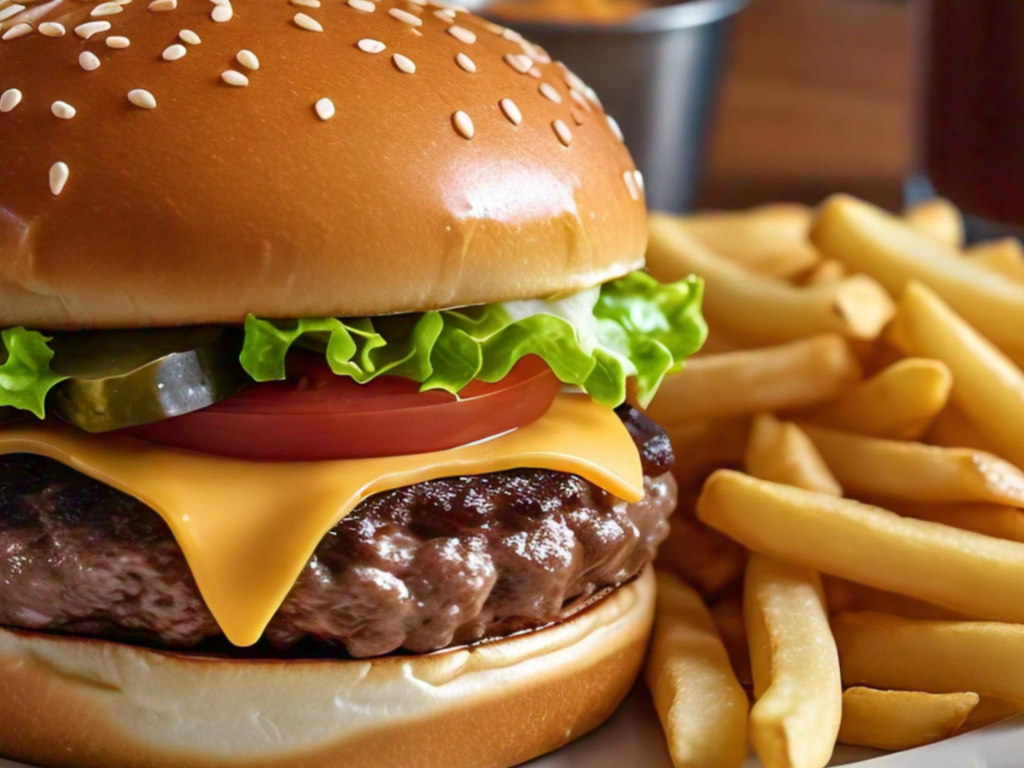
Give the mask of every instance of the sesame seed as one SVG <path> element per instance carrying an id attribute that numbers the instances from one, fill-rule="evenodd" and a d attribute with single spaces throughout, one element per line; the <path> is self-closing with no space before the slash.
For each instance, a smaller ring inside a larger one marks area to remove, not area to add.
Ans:
<path id="1" fill-rule="evenodd" d="M 541 79 L 542 75 L 540 71 L 537 67 L 533 67 L 525 73 L 531 77 L 535 79 Z"/>
<path id="2" fill-rule="evenodd" d="M 156 108 L 157 104 L 156 100 L 152 93 L 143 89 L 132 89 L 127 95 L 128 101 L 135 106 L 144 109 L 152 109 Z"/>
<path id="3" fill-rule="evenodd" d="M 161 58 L 166 61 L 175 61 L 179 60 L 185 56 L 187 52 L 187 48 L 181 44 L 172 44 L 165 49 L 161 54 Z"/>
<path id="4" fill-rule="evenodd" d="M 502 37 L 513 42 L 520 42 L 524 39 L 521 34 L 511 29 L 505 28 L 502 33 Z"/>
<path id="5" fill-rule="evenodd" d="M 233 18 L 233 7 L 228 3 L 215 5 L 215 6 L 211 12 L 211 18 L 214 22 L 223 23 L 229 21 Z"/>
<path id="6" fill-rule="evenodd" d="M 253 71 L 259 70 L 260 64 L 258 57 L 251 51 L 243 48 L 236 56 L 236 60 L 244 67 Z"/>
<path id="7" fill-rule="evenodd" d="M 407 2 L 411 3 L 418 6 L 425 7 L 427 4 L 427 0 L 407 0 Z"/>
<path id="8" fill-rule="evenodd" d="M 587 98 L 594 106 L 598 107 L 602 107 L 600 100 L 592 87 L 586 86 L 584 90 L 584 93 Z"/>
<path id="9" fill-rule="evenodd" d="M 392 55 L 392 60 L 396 68 L 400 71 L 409 74 L 415 73 L 416 69 L 415 63 L 407 57 L 398 53 Z"/>
<path id="10" fill-rule="evenodd" d="M 97 21 L 93 22 L 88 22 L 77 26 L 74 30 L 75 34 L 84 39 L 89 40 L 94 34 L 105 32 L 111 30 L 111 24 L 107 21 Z"/>
<path id="11" fill-rule="evenodd" d="M 294 16 L 294 23 L 301 28 L 310 31 L 319 32 L 323 32 L 323 26 L 316 20 L 304 13 L 299 13 Z"/>
<path id="12" fill-rule="evenodd" d="M 4 8 L 0 8 L 0 21 L 4 21 L 26 10 L 26 6 L 21 4 L 13 4 Z"/>
<path id="13" fill-rule="evenodd" d="M 124 10 L 121 4 L 117 2 L 104 2 L 92 9 L 90 13 L 90 17 L 99 17 L 113 15 L 121 13 Z"/>
<path id="14" fill-rule="evenodd" d="M 624 136 L 618 123 L 612 115 L 606 115 L 607 122 L 612 131 L 619 141 L 624 142 Z"/>
<path id="15" fill-rule="evenodd" d="M 372 0 L 347 0 L 347 4 L 354 9 L 364 12 L 371 13 L 375 11 L 376 5 Z"/>
<path id="16" fill-rule="evenodd" d="M 633 174 L 635 179 L 636 184 L 639 190 L 643 192 L 645 188 L 643 175 L 640 170 L 634 170 Z"/>
<path id="17" fill-rule="evenodd" d="M 109 48 L 116 49 L 127 49 L 130 45 L 130 39 L 123 36 L 112 36 L 105 39 L 105 43 Z"/>
<path id="18" fill-rule="evenodd" d="M 487 21 L 483 25 L 487 30 L 499 36 L 503 34 L 506 28 L 500 25 L 493 22 Z"/>
<path id="19" fill-rule="evenodd" d="M 540 84 L 539 91 L 543 96 L 554 103 L 558 104 L 562 104 L 562 97 L 553 86 L 546 82 Z"/>
<path id="20" fill-rule="evenodd" d="M 572 109 L 570 113 L 573 119 L 574 123 L 578 126 L 582 126 L 584 122 L 584 118 L 582 113 L 578 110 Z"/>
<path id="21" fill-rule="evenodd" d="M 447 28 L 446 32 L 461 42 L 468 44 L 472 44 L 476 42 L 477 37 L 472 31 L 456 25 L 454 25 Z"/>
<path id="22" fill-rule="evenodd" d="M 78 61 L 82 69 L 89 72 L 94 71 L 101 66 L 101 61 L 93 52 L 85 51 L 79 55 Z"/>
<path id="23" fill-rule="evenodd" d="M 357 47 L 364 52 L 372 54 L 380 53 L 386 49 L 386 45 L 382 42 L 374 39 L 365 38 L 358 41 Z"/>
<path id="24" fill-rule="evenodd" d="M 188 29 L 185 29 L 180 31 L 178 36 L 182 41 L 191 45 L 198 45 L 201 43 L 201 39 L 199 35 L 193 31 Z"/>
<path id="25" fill-rule="evenodd" d="M 572 135 L 570 130 L 566 124 L 561 119 L 557 119 L 552 122 L 552 127 L 559 140 L 564 146 L 568 147 L 572 140 Z"/>
<path id="26" fill-rule="evenodd" d="M 322 4 L 319 0 L 290 0 L 292 5 L 300 7 L 316 8 L 320 8 Z"/>
<path id="27" fill-rule="evenodd" d="M 475 63 L 469 56 L 461 52 L 456 55 L 455 60 L 459 67 L 468 72 L 474 74 L 478 71 Z"/>
<path id="28" fill-rule="evenodd" d="M 225 84 L 236 87 L 244 87 L 249 85 L 249 79 L 243 74 L 234 70 L 228 70 L 221 73 L 221 78 Z"/>
<path id="29" fill-rule="evenodd" d="M 454 11 L 448 10 L 437 10 L 433 12 L 434 16 L 443 21 L 450 23 L 455 21 L 455 15 Z"/>
<path id="30" fill-rule="evenodd" d="M 315 103 L 315 110 L 319 118 L 324 121 L 329 120 L 335 116 L 336 112 L 335 106 L 332 100 L 328 98 L 322 98 Z"/>
<path id="31" fill-rule="evenodd" d="M 525 54 L 529 56 L 534 61 L 538 63 L 550 63 L 551 59 L 545 50 L 523 39 L 519 43 Z"/>
<path id="32" fill-rule="evenodd" d="M 40 24 L 38 29 L 41 34 L 47 37 L 63 37 L 66 33 L 66 29 L 64 25 L 56 22 L 44 22 Z"/>
<path id="33" fill-rule="evenodd" d="M 520 54 L 506 53 L 503 58 L 506 63 L 521 74 L 526 74 L 532 67 L 532 61 L 524 55 Z"/>
<path id="34" fill-rule="evenodd" d="M 25 36 L 33 32 L 33 27 L 27 23 L 18 23 L 8 29 L 2 36 L 3 41 L 11 40 Z"/>
<path id="35" fill-rule="evenodd" d="M 564 76 L 566 84 L 572 89 L 583 92 L 588 88 L 581 78 L 562 64 L 564 71 Z"/>
<path id="36" fill-rule="evenodd" d="M 69 120 L 75 117 L 77 113 L 76 109 L 71 105 L 63 101 L 55 101 L 51 106 L 51 111 L 54 116 L 64 120 Z"/>
<path id="37" fill-rule="evenodd" d="M 151 12 L 166 12 L 176 10 L 177 6 L 177 0 L 153 0 L 148 7 Z"/>
<path id="38" fill-rule="evenodd" d="M 588 112 L 593 111 L 593 107 L 580 92 L 574 89 L 570 89 L 569 94 L 573 101 Z"/>
<path id="39" fill-rule="evenodd" d="M 459 110 L 452 115 L 452 122 L 457 132 L 465 139 L 472 139 L 475 134 L 475 128 L 471 118 L 466 112 Z"/>
<path id="40" fill-rule="evenodd" d="M 520 125 L 522 121 L 522 114 L 517 105 L 510 98 L 502 98 L 499 103 L 499 107 L 508 120 L 514 125 Z"/>
<path id="41" fill-rule="evenodd" d="M 59 196 L 62 192 L 69 178 L 70 174 L 69 168 L 67 164 L 63 162 L 57 162 L 52 165 L 49 172 L 49 184 L 51 191 L 54 196 Z"/>
<path id="42" fill-rule="evenodd" d="M 623 178 L 626 186 L 631 198 L 637 202 L 640 198 L 640 191 L 637 186 L 635 177 L 632 172 L 626 170 L 623 174 Z"/>
<path id="43" fill-rule="evenodd" d="M 423 22 L 420 18 L 408 12 L 398 8 L 391 8 L 388 13 L 393 18 L 415 27 L 421 26 Z"/>
<path id="44" fill-rule="evenodd" d="M 6 113 L 10 112 L 21 103 L 23 96 L 22 92 L 14 87 L 5 91 L 0 96 L 0 113 Z"/>

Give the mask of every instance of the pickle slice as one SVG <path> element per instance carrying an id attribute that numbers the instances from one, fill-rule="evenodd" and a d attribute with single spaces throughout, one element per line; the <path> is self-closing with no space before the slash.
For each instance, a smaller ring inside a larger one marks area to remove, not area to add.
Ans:
<path id="1" fill-rule="evenodd" d="M 48 403 L 62 418 L 89 432 L 104 432 L 156 422 L 204 408 L 233 394 L 249 380 L 239 362 L 242 340 L 239 330 L 219 327 L 187 327 L 164 329 L 88 331 L 54 335 L 51 347 L 55 353 L 51 366 L 55 372 L 70 377 L 51 391 Z"/>

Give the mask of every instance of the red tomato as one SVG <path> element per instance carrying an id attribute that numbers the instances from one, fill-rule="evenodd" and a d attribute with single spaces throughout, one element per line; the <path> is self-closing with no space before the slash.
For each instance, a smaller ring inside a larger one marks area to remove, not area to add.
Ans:
<path id="1" fill-rule="evenodd" d="M 547 411 L 562 386 L 544 362 L 534 356 L 523 358 L 503 381 L 491 384 L 473 381 L 457 397 L 441 391 L 420 392 L 418 383 L 398 377 L 382 377 L 364 385 L 333 374 L 321 357 L 300 353 L 289 359 L 289 378 L 284 381 L 252 384 L 235 395 L 200 411 L 123 431 L 130 435 L 158 443 L 207 453 L 255 461 L 308 461 L 360 458 L 421 453 L 448 449 L 483 439 L 534 422 Z"/>

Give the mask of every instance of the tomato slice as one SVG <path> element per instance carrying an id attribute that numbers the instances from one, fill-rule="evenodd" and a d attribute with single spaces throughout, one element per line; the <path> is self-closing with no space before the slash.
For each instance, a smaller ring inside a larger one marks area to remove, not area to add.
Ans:
<path id="1" fill-rule="evenodd" d="M 333 374 L 322 357 L 300 352 L 289 356 L 289 376 L 285 381 L 251 384 L 236 394 L 204 409 L 155 423 L 122 430 L 126 434 L 165 445 L 253 461 L 311 461 L 361 458 L 422 453 L 448 449 L 494 436 L 535 421 L 548 410 L 562 385 L 542 360 L 532 356 L 523 358 L 503 380 L 494 384 L 473 381 L 456 396 L 440 391 L 420 392 L 418 383 L 398 377 L 381 377 L 363 385 Z"/>

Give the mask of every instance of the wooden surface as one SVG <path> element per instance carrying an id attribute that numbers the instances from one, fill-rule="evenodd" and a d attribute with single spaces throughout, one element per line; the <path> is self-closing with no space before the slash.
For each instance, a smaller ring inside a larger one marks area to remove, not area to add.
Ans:
<path id="1" fill-rule="evenodd" d="M 737 18 L 711 140 L 710 155 L 700 194 L 701 207 L 742 207 L 770 200 L 801 200 L 814 203 L 831 192 L 844 190 L 892 207 L 899 207 L 902 179 L 912 164 L 911 133 L 912 98 L 910 5 L 903 0 L 754 0 Z"/>

